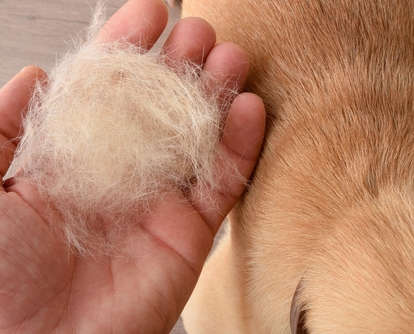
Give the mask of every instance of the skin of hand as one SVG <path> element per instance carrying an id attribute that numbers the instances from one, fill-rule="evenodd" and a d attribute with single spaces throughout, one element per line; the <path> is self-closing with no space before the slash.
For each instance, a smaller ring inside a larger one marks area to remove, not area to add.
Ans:
<path id="1" fill-rule="evenodd" d="M 92 259 L 68 254 L 64 241 L 51 232 L 50 226 L 55 222 L 44 219 L 45 207 L 35 189 L 19 177 L 4 181 L 0 191 L 0 334 L 13 333 L 168 333 L 177 320 L 195 285 L 216 233 L 223 219 L 243 192 L 245 185 L 235 182 L 226 185 L 225 190 L 213 195 L 219 204 L 217 211 L 206 210 L 205 204 L 194 199 L 184 200 L 184 195 L 179 192 L 157 205 L 151 216 L 132 233 L 128 235 L 125 248 L 128 258 L 105 257 Z M 200 18 L 186 18 L 178 22 L 162 49 L 176 59 L 186 58 L 203 66 L 203 71 L 211 73 L 222 82 L 243 86 L 249 68 L 247 54 L 233 43 L 216 44 L 214 29 Z M 248 178 L 254 167 L 260 151 L 265 130 L 265 113 L 262 100 L 254 94 L 244 93 L 237 96 L 229 110 L 220 149 L 237 164 L 241 173 Z M 125 36 L 131 41 L 150 49 L 164 29 L 168 18 L 167 8 L 161 0 L 130 0 L 108 21 L 99 34 L 98 40 L 104 42 L 118 39 Z M 30 98 L 36 79 L 46 79 L 46 75 L 41 69 L 31 66 L 24 69 L 0 90 L 0 172 L 4 175 L 12 159 L 21 126 L 22 116 Z"/>

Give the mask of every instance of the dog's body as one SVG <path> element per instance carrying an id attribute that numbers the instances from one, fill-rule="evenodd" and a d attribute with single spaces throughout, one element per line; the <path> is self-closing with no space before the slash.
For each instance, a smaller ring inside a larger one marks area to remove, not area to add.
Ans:
<path id="1" fill-rule="evenodd" d="M 190 334 L 215 333 L 231 334 L 288 333 L 298 333 L 323 334 L 414 333 L 414 203 L 413 199 L 414 151 L 414 0 L 338 0 L 334 1 L 306 0 L 184 0 L 184 14 L 204 17 L 217 29 L 219 40 L 235 41 L 249 52 L 252 64 L 249 88 L 265 99 L 269 116 L 269 123 L 266 141 L 251 187 L 231 216 L 231 229 L 205 267 L 197 287 L 184 313 L 185 324 Z"/>

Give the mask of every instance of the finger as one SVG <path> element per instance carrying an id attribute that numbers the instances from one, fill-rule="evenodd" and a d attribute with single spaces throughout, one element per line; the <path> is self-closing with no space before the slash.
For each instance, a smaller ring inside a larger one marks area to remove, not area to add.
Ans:
<path id="1" fill-rule="evenodd" d="M 249 70 L 249 61 L 247 53 L 242 48 L 235 44 L 227 42 L 215 46 L 211 51 L 206 60 L 204 67 L 204 73 L 202 73 L 202 79 L 204 78 L 207 83 L 207 89 L 214 91 L 219 86 L 223 93 L 221 97 L 224 103 L 226 103 L 227 95 L 226 91 L 231 90 L 236 90 L 241 91 L 245 84 Z M 209 80 L 209 78 L 213 78 L 213 80 Z"/>
<path id="2" fill-rule="evenodd" d="M 223 134 L 222 141 L 219 148 L 222 158 L 223 163 L 218 166 L 218 170 L 222 172 L 220 177 L 221 185 L 219 189 L 213 191 L 212 197 L 217 206 L 217 210 L 211 210 L 211 203 L 193 197 L 193 204 L 207 222 L 214 232 L 216 232 L 221 222 L 235 204 L 245 189 L 245 183 L 242 178 L 248 179 L 254 168 L 260 152 L 264 136 L 265 128 L 265 110 L 263 102 L 257 95 L 249 93 L 243 93 L 237 97 L 230 108 Z M 241 177 L 236 177 L 234 171 L 236 168 Z"/>
<path id="3" fill-rule="evenodd" d="M 6 173 L 12 159 L 16 146 L 16 137 L 20 136 L 23 115 L 24 115 L 33 92 L 36 81 L 45 81 L 47 76 L 43 70 L 34 66 L 30 66 L 25 68 L 6 84 L 0 91 L 0 173 L 2 176 Z"/>
<path id="4" fill-rule="evenodd" d="M 163 53 L 168 54 L 169 58 L 175 61 L 179 61 L 185 59 L 189 60 L 198 65 L 202 65 L 207 56 L 215 45 L 216 39 L 216 35 L 214 30 L 208 22 L 200 18 L 190 18 L 181 19 L 174 27 L 163 47 Z"/>
<path id="5" fill-rule="evenodd" d="M 162 0 L 130 0 L 113 15 L 100 31 L 97 37 L 97 42 L 108 42 L 125 39 L 129 42 L 140 46 L 145 49 L 150 49 L 164 30 L 168 20 L 168 9 Z"/>

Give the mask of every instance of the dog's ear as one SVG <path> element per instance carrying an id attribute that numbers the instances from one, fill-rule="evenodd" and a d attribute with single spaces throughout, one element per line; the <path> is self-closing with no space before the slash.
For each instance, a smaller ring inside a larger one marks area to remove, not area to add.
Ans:
<path id="1" fill-rule="evenodd" d="M 290 325 L 292 334 L 308 334 L 309 332 L 305 327 L 305 323 L 306 311 L 304 308 L 303 302 L 302 304 L 299 299 L 299 295 L 302 289 L 302 284 L 303 280 L 301 280 L 298 285 L 294 294 L 291 305 L 290 318 Z"/>

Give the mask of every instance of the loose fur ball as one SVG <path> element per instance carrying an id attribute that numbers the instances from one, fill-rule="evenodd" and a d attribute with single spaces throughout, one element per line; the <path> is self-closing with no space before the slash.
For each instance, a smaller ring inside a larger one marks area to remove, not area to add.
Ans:
<path id="1" fill-rule="evenodd" d="M 102 224 L 119 233 L 126 230 L 131 221 L 139 223 L 139 217 L 149 212 L 153 201 L 162 199 L 163 194 L 173 191 L 182 190 L 193 196 L 208 197 L 209 189 L 216 187 L 220 179 L 215 171 L 215 164 L 220 158 L 217 149 L 225 116 L 217 101 L 217 92 L 205 91 L 206 82 L 199 79 L 199 69 L 193 64 L 181 63 L 171 67 L 166 64 L 168 57 L 145 52 L 137 46 L 121 41 L 108 44 L 99 44 L 89 41 L 75 52 L 66 56 L 53 72 L 47 85 L 38 83 L 30 109 L 24 121 L 24 133 L 8 176 L 18 173 L 35 184 L 48 203 L 50 211 L 57 212 L 63 222 L 61 227 L 70 245 L 80 252 L 93 252 L 98 249 L 114 247 L 102 233 Z"/>

